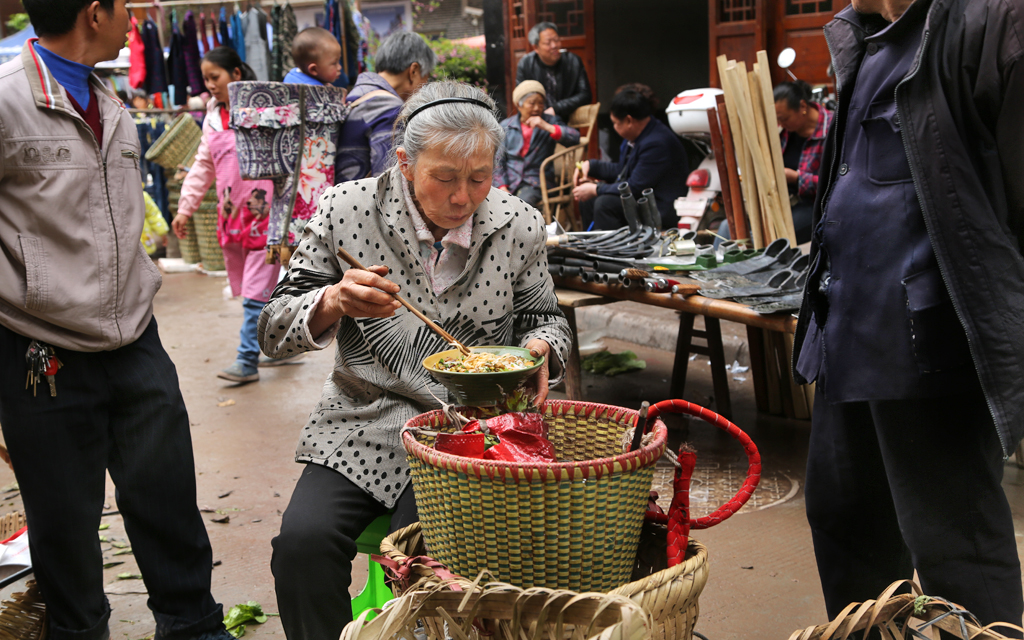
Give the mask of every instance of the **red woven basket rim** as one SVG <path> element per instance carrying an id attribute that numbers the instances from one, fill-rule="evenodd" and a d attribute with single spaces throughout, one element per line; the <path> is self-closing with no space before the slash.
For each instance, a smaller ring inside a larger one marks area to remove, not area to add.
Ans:
<path id="1" fill-rule="evenodd" d="M 660 458 L 667 444 L 667 428 L 659 418 L 652 429 L 656 437 L 648 444 L 635 451 L 593 460 L 552 463 L 525 463 L 475 459 L 441 452 L 421 443 L 408 431 L 403 431 L 402 437 L 407 453 L 429 465 L 478 477 L 487 476 L 493 479 L 497 476 L 517 480 L 521 478 L 527 481 L 557 473 L 558 480 L 573 479 L 576 471 L 580 471 L 583 478 L 600 477 L 613 472 L 614 465 L 619 464 L 623 471 L 631 471 L 650 465 Z M 571 407 L 584 415 L 618 413 L 617 418 L 628 417 L 630 423 L 635 423 L 638 412 L 627 408 L 603 404 L 564 400 L 551 400 L 544 403 L 544 408 L 551 406 L 565 409 Z M 434 410 L 414 417 L 406 423 L 406 428 L 419 428 L 410 423 L 421 420 L 426 416 L 442 415 L 442 410 Z"/>

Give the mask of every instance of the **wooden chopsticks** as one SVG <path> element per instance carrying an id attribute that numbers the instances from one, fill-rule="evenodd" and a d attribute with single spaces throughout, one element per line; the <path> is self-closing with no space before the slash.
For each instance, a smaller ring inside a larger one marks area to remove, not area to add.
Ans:
<path id="1" fill-rule="evenodd" d="M 412 306 L 405 298 L 398 294 L 390 294 L 412 313 L 426 324 L 430 328 L 443 338 L 449 343 L 453 345 L 464 355 L 470 355 L 470 349 L 464 345 L 426 316 L 420 311 Z M 345 250 L 340 247 L 337 252 L 338 257 L 347 263 L 353 268 L 366 271 L 367 269 L 355 258 Z"/>

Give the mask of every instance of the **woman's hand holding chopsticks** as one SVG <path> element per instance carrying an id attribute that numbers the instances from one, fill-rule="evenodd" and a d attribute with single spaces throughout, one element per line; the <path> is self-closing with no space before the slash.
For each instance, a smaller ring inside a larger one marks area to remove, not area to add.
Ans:
<path id="1" fill-rule="evenodd" d="M 369 266 L 366 270 L 356 269 L 347 269 L 342 280 L 327 289 L 321 299 L 315 313 L 310 320 L 309 328 L 311 335 L 318 336 L 343 317 L 364 318 L 383 318 L 392 316 L 402 305 L 391 295 L 400 292 L 400 287 L 384 277 L 390 272 L 387 266 Z"/>

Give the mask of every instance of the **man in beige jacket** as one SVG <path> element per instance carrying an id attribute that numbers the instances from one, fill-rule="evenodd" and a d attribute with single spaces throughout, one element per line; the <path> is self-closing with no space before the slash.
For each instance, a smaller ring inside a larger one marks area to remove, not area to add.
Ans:
<path id="1" fill-rule="evenodd" d="M 108 638 L 109 605 L 104 595 L 102 560 L 97 533 L 103 507 L 107 469 L 117 487 L 116 499 L 148 591 L 158 639 L 229 638 L 222 624 L 223 611 L 210 594 L 212 551 L 198 508 L 189 424 L 174 366 L 160 343 L 151 303 L 162 279 L 140 244 L 144 207 L 138 163 L 140 146 L 135 127 L 123 104 L 91 74 L 95 63 L 117 57 L 130 23 L 124 0 L 23 0 L 39 39 L 27 42 L 20 58 L 0 66 L 0 411 L 0 423 L 24 499 L 34 569 L 47 609 L 47 635 L 51 640 Z"/>

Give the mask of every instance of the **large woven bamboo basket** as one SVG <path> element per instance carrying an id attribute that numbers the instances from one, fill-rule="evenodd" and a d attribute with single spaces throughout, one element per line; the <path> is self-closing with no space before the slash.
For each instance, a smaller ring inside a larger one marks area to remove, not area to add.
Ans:
<path id="1" fill-rule="evenodd" d="M 217 235 L 218 213 L 218 201 L 215 187 L 211 188 L 204 196 L 199 208 L 192 216 L 194 224 L 200 258 L 203 268 L 207 271 L 223 271 L 225 267 L 223 253 Z"/>
<path id="2" fill-rule="evenodd" d="M 172 123 L 147 151 L 145 156 L 146 160 L 155 162 L 166 169 L 173 171 L 180 165 L 189 165 L 197 151 L 201 140 L 202 131 L 193 118 L 189 113 L 182 113 Z"/>
<path id="3" fill-rule="evenodd" d="M 196 264 L 201 260 L 194 222 L 190 216 L 186 224 L 186 237 L 179 240 L 179 247 L 183 261 L 187 264 Z M 173 217 L 177 213 L 181 190 L 182 182 L 171 179 L 167 180 L 169 207 Z"/>
<path id="4" fill-rule="evenodd" d="M 666 449 L 667 431 L 661 420 L 655 423 L 653 441 L 634 452 L 622 453 L 622 434 L 636 422 L 638 412 L 608 405 L 556 400 L 542 405 L 544 418 L 560 464 L 527 464 L 471 459 L 441 453 L 432 448 L 434 436 L 412 431 L 403 432 L 403 443 L 408 453 L 419 516 L 431 555 L 460 575 L 475 575 L 487 569 L 502 581 L 524 588 L 535 587 L 607 592 L 628 582 L 633 565 L 656 463 Z M 457 431 L 440 410 L 413 417 L 406 427 L 448 432 Z M 463 415 L 479 415 L 475 409 L 463 409 Z"/>
<path id="5" fill-rule="evenodd" d="M 709 576 L 708 551 L 701 543 L 691 539 L 688 545 L 686 558 L 682 563 L 620 587 L 605 595 L 617 598 L 627 598 L 651 616 L 651 625 L 643 637 L 658 640 L 690 640 L 699 612 L 699 598 Z M 387 536 L 381 543 L 381 554 L 397 566 L 405 578 L 392 583 L 392 590 L 400 599 L 407 598 L 417 603 L 425 599 L 425 594 L 446 591 L 461 599 L 467 591 L 477 588 L 471 581 L 459 576 L 452 578 L 440 575 L 427 557 L 428 552 L 420 524 L 416 523 Z M 510 611 L 518 610 L 520 624 L 533 630 L 530 638 L 548 638 L 554 620 L 545 620 L 537 609 L 523 610 L 516 590 L 508 590 L 502 595 L 490 593 L 489 598 L 497 609 L 501 603 Z M 392 605 L 385 614 L 394 617 L 401 615 L 410 627 L 415 627 L 418 620 L 422 621 L 431 638 L 445 638 L 443 624 L 436 624 L 441 617 L 429 607 L 410 607 L 403 610 Z M 509 626 L 498 626 L 508 633 L 499 633 L 499 637 L 519 640 Z"/>
<path id="6" fill-rule="evenodd" d="M 915 640 L 932 637 L 963 640 L 1007 640 L 1011 638 L 1020 638 L 1024 628 L 1015 624 L 997 623 L 982 625 L 973 614 L 962 607 L 939 597 L 926 596 L 915 581 L 899 580 L 887 587 L 877 599 L 851 603 L 829 623 L 792 632 L 789 640 L 842 640 L 876 637 L 886 640 Z M 895 591 L 907 589 L 912 592 L 897 595 Z"/>

